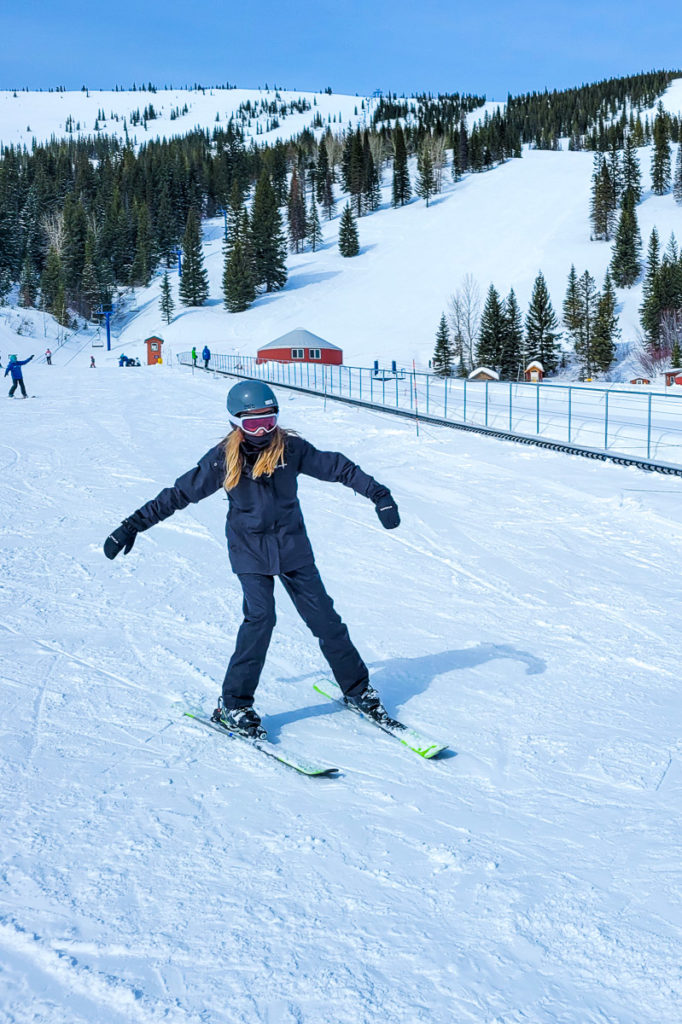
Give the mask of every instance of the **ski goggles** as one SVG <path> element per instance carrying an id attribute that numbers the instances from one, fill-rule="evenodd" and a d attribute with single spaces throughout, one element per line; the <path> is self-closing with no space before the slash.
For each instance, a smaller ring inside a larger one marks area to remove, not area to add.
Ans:
<path id="1" fill-rule="evenodd" d="M 272 432 L 278 424 L 278 412 L 269 412 L 264 414 L 252 415 L 247 413 L 240 416 L 230 416 L 230 420 L 232 424 L 248 434 L 256 435 L 256 436 Z"/>

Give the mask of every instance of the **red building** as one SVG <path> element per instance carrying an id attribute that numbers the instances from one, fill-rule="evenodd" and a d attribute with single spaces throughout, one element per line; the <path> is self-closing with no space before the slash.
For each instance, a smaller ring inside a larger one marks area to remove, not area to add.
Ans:
<path id="1" fill-rule="evenodd" d="M 343 353 L 341 349 L 316 335 L 304 329 L 296 329 L 258 349 L 257 356 L 257 363 L 262 363 L 267 361 L 319 363 L 329 365 L 341 365 L 343 361 Z"/>

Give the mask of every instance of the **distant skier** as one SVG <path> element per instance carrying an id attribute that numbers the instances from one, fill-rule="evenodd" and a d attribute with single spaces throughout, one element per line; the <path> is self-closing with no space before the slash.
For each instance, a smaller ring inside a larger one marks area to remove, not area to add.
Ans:
<path id="1" fill-rule="evenodd" d="M 204 361 L 206 371 L 211 357 L 211 352 L 207 345 L 205 345 L 202 352 L 202 358 Z"/>
<path id="2" fill-rule="evenodd" d="M 191 352 L 191 356 L 194 368 L 195 366 L 196 368 L 198 356 L 196 347 L 194 346 L 193 345 Z"/>
<path id="3" fill-rule="evenodd" d="M 126 356 L 122 353 L 121 352 L 119 359 L 119 367 L 123 367 L 127 365 L 128 364 L 128 360 Z"/>
<path id="4" fill-rule="evenodd" d="M 9 391 L 9 397 L 13 398 L 18 385 L 22 393 L 24 399 L 28 397 L 25 386 L 21 367 L 25 365 L 33 359 L 35 355 L 31 355 L 27 360 L 18 361 L 15 355 L 10 355 L 9 362 L 5 370 L 4 376 L 11 372 L 12 385 Z"/>
<path id="5" fill-rule="evenodd" d="M 46 359 L 47 365 L 52 365 L 51 361 L 52 357 L 52 354 L 50 349 L 48 348 L 45 353 L 45 357 Z"/>
<path id="6" fill-rule="evenodd" d="M 92 355 L 91 354 L 90 361 L 90 368 L 96 368 L 95 359 L 96 358 Z"/>
<path id="7" fill-rule="evenodd" d="M 276 396 L 266 383 L 250 379 L 232 386 L 226 401 L 232 431 L 200 459 L 197 465 L 132 514 L 107 538 L 103 551 L 113 560 L 121 550 L 128 555 L 139 533 L 223 488 L 228 494 L 227 539 L 230 563 L 242 586 L 244 620 L 237 634 L 236 647 L 226 672 L 214 719 L 250 738 L 264 735 L 260 717 L 252 705 L 275 623 L 274 579 L 278 576 L 302 618 L 316 637 L 347 702 L 380 722 L 392 722 L 369 680 L 369 672 L 324 587 L 315 563 L 297 496 L 297 476 L 302 473 L 324 481 L 337 481 L 370 499 L 384 528 L 393 530 L 400 522 L 397 506 L 389 491 L 339 452 L 322 452 L 294 433 L 278 426 L 279 411 Z"/>

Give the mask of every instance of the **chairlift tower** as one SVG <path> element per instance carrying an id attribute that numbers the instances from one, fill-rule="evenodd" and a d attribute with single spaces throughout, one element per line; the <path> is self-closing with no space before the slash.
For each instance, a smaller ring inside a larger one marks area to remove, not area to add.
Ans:
<path id="1" fill-rule="evenodd" d="M 176 247 L 172 252 L 177 256 L 178 268 L 178 275 L 181 279 L 182 275 L 182 261 L 183 251 L 181 247 Z"/>
<path id="2" fill-rule="evenodd" d="M 110 320 L 113 314 L 113 310 L 98 309 L 100 310 L 94 311 L 95 315 L 105 317 L 106 329 L 107 343 L 106 345 L 107 351 L 111 351 L 111 343 Z"/>

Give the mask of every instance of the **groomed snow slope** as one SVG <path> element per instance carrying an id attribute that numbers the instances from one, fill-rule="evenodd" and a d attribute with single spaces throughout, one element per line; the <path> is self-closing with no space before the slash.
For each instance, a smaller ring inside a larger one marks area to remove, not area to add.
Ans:
<path id="1" fill-rule="evenodd" d="M 679 707 L 680 481 L 433 428 L 416 437 L 411 424 L 312 398 L 281 394 L 283 421 L 323 448 L 340 448 L 393 489 L 404 518 L 399 531 L 383 532 L 370 504 L 342 487 L 301 480 L 302 503 L 322 574 L 390 709 L 450 740 L 454 756 L 429 764 L 317 697 L 311 685 L 324 666 L 315 644 L 279 589 L 279 620 L 258 697 L 273 739 L 337 763 L 345 773 L 337 780 L 307 780 L 180 718 L 188 703 L 212 708 L 240 619 L 240 591 L 224 553 L 224 501 L 218 494 L 140 537 L 131 555 L 107 563 L 100 544 L 120 519 L 190 466 L 225 431 L 225 381 L 168 367 L 91 370 L 29 367 L 34 400 L 2 402 L 1 689 L 0 1016 L 13 1024 L 196 1022 L 303 1024 L 453 1024 L 669 1024 L 680 1007 L 682 750 Z"/>

